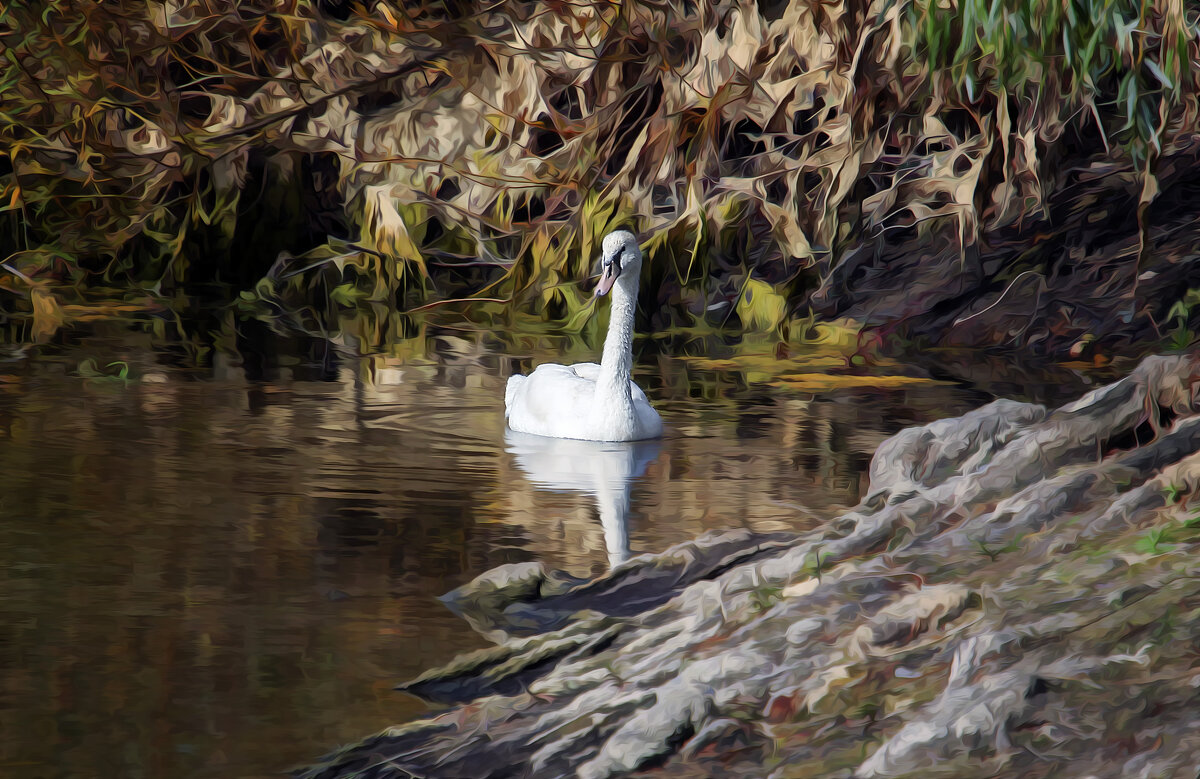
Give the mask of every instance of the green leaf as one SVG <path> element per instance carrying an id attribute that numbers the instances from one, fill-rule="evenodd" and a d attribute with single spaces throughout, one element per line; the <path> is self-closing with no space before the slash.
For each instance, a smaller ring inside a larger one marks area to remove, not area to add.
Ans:
<path id="1" fill-rule="evenodd" d="M 348 307 L 354 307 L 361 298 L 365 297 L 365 293 L 360 290 L 352 283 L 344 283 L 334 288 L 330 293 L 330 298 L 337 304 Z"/>

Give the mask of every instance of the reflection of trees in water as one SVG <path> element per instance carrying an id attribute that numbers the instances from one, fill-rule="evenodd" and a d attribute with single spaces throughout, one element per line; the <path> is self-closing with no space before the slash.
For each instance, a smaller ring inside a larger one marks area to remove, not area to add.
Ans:
<path id="1" fill-rule="evenodd" d="M 502 375 L 511 365 L 468 338 L 428 341 L 419 360 L 382 357 L 328 361 L 311 343 L 289 352 L 258 333 L 262 364 L 251 382 L 236 357 L 213 355 L 210 381 L 188 381 L 148 351 L 127 345 L 37 364 L 0 387 L 0 560 L 0 637 L 0 754 L 65 774 L 170 775 L 274 772 L 290 761 L 311 758 L 310 744 L 343 741 L 411 713 L 389 687 L 476 641 L 433 597 L 498 563 L 534 559 L 582 573 L 607 566 L 607 546 L 592 497 L 538 492 L 503 452 Z M 664 358 L 651 378 L 670 429 L 661 451 L 630 493 L 630 531 L 635 551 L 654 551 L 712 528 L 788 529 L 813 521 L 858 498 L 859 478 L 878 439 L 905 424 L 942 415 L 951 395 L 914 391 L 811 400 L 792 392 L 750 386 L 735 374 L 696 378 Z M 67 376 L 83 356 L 127 360 L 146 381 L 126 387 Z"/>
<path id="2" fill-rule="evenodd" d="M 342 383 L 317 385 L 164 383 L 118 388 L 58 378 L 31 381 L 25 394 L 0 399 L 10 420 L 0 455 L 4 557 L 21 565 L 0 567 L 4 639 L 0 644 L 0 687 L 10 692 L 0 709 L 0 752 L 8 758 L 58 766 L 65 774 L 168 775 L 193 772 L 221 753 L 238 767 L 235 773 L 274 771 L 307 755 L 291 748 L 318 738 L 340 738 L 404 714 L 404 698 L 385 693 L 392 683 L 475 641 L 430 598 L 499 561 L 473 530 L 475 485 L 461 479 L 449 484 L 443 472 L 465 460 L 411 438 L 404 453 L 389 432 L 357 424 L 353 381 L 343 372 Z M 379 702 L 364 696 L 370 679 L 380 679 Z M 251 390 L 262 400 L 254 414 L 246 414 Z M 395 397 L 398 406 L 419 403 L 415 397 Z"/>
<path id="3" fill-rule="evenodd" d="M 668 374 L 657 382 L 666 397 L 658 403 L 669 429 L 659 457 L 634 484 L 629 515 L 633 551 L 656 551 L 710 529 L 742 526 L 761 531 L 803 529 L 837 513 L 841 507 L 856 504 L 866 487 L 866 470 L 877 443 L 909 423 L 941 415 L 954 396 L 942 390 L 859 391 L 839 399 L 802 399 L 789 392 L 753 393 L 748 400 L 735 395 L 707 401 L 696 398 L 714 394 L 707 382 L 690 382 Z M 605 542 L 591 496 L 545 493 L 528 484 L 523 473 L 500 471 L 510 520 L 525 527 L 538 557 L 578 573 L 600 569 Z M 719 379 L 726 389 L 737 385 L 726 375 Z"/>
<path id="4" fill-rule="evenodd" d="M 682 365 L 662 380 L 668 424 L 674 436 L 644 488 L 645 513 L 670 519 L 671 525 L 681 525 L 693 532 L 739 524 L 758 530 L 800 529 L 857 502 L 866 486 L 866 470 L 877 443 L 907 425 L 941 416 L 963 406 L 964 397 L 945 388 L 857 391 L 817 397 L 786 389 L 764 392 L 728 373 L 692 370 Z"/>

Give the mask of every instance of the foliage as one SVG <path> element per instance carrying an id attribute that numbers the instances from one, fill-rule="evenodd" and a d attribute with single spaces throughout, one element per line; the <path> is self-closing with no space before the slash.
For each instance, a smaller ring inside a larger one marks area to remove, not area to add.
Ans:
<path id="1" fill-rule="evenodd" d="M 965 0 L 954 5 L 918 0 L 909 8 L 910 22 L 917 31 L 917 41 L 949 83 L 972 103 L 980 102 L 986 93 L 998 101 L 1007 101 L 1011 95 L 1031 102 L 1033 110 L 1063 123 L 1082 106 L 1101 127 L 1102 135 L 1124 138 L 1135 161 L 1154 151 L 1160 151 L 1168 121 L 1195 116 L 1195 76 L 1190 65 L 1189 38 L 1195 39 L 1195 23 L 1186 17 L 1183 3 L 1150 4 L 1128 0 L 1071 0 L 1065 3 L 1040 0 Z M 1177 114 L 1186 96 L 1191 104 L 1189 113 Z M 1097 103 L 1104 104 L 1105 123 Z"/>
<path id="2" fill-rule="evenodd" d="M 30 312 L 33 286 L 54 281 L 50 294 L 108 279 L 170 295 L 218 285 L 291 310 L 326 310 L 374 301 L 408 311 L 445 298 L 478 296 L 579 329 L 589 312 L 590 298 L 581 288 L 605 231 L 624 224 L 645 235 L 652 325 L 714 323 L 761 330 L 777 328 L 848 264 L 859 244 L 900 234 L 934 255 L 946 235 L 965 253 L 984 232 L 1015 228 L 1046 211 L 1064 155 L 1132 167 L 1140 177 L 1139 224 L 1158 191 L 1156 168 L 1197 122 L 1196 23 L 1177 2 L 994 0 L 858 0 L 828 4 L 734 0 L 684 5 L 669 0 L 584 4 L 249 2 L 112 3 L 54 0 L 43 6 L 9 5 L 0 14 L 6 106 L 0 122 L 0 238 L 7 256 L 0 309 Z M 1067 142 L 1068 133 L 1096 139 L 1091 150 Z"/>
<path id="3" fill-rule="evenodd" d="M 167 283 L 185 276 L 200 232 L 231 233 L 242 181 L 222 163 L 230 148 L 205 142 L 203 128 L 214 112 L 255 92 L 301 51 L 303 23 L 297 2 L 212 2 L 169 5 L 126 1 L 96 3 L 83 0 L 49 0 L 44 3 L 8 3 L 0 7 L 0 81 L 5 97 L 0 123 L 0 241 L 4 262 L 0 285 L 0 310 L 36 309 L 37 290 L 70 296 L 67 284 Z"/>

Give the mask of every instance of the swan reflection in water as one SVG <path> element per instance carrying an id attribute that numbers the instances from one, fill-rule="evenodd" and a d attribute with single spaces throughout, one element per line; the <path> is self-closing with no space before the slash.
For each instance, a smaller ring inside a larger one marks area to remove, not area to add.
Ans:
<path id="1" fill-rule="evenodd" d="M 547 437 L 510 430 L 505 431 L 506 450 L 513 454 L 518 466 L 535 487 L 550 491 L 587 493 L 594 497 L 602 526 L 610 568 L 630 558 L 628 522 L 632 484 L 658 456 L 662 442 L 655 440 L 620 442 L 606 442 Z"/>

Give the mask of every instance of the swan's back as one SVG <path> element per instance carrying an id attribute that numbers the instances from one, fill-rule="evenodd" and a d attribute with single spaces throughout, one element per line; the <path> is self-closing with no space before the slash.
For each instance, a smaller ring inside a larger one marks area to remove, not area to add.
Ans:
<path id="1" fill-rule="evenodd" d="M 555 364 L 541 364 L 528 376 L 511 376 L 506 386 L 505 413 L 509 428 L 513 431 L 560 438 L 617 441 L 653 438 L 661 434 L 661 421 L 641 389 L 630 381 L 630 392 L 636 418 L 632 426 L 612 427 L 605 424 L 616 420 L 596 419 L 596 382 L 600 373 L 600 365 L 593 363 L 581 363 L 570 366 Z"/>
<path id="2" fill-rule="evenodd" d="M 506 387 L 506 418 L 512 430 L 556 437 L 584 438 L 582 425 L 591 418 L 590 409 L 595 391 L 595 381 L 583 377 L 570 366 L 555 364 L 539 365 L 529 376 L 512 376 Z"/>

